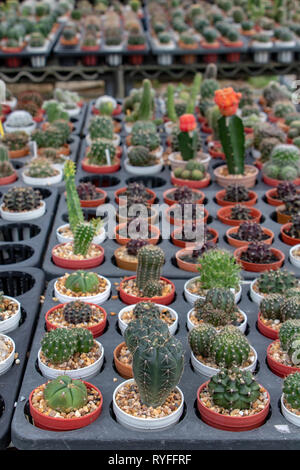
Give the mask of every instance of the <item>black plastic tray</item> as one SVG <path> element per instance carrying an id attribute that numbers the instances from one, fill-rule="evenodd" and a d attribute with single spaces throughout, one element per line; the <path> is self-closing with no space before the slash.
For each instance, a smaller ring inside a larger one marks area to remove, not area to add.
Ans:
<path id="1" fill-rule="evenodd" d="M 21 382 L 27 359 L 27 352 L 30 346 L 35 326 L 35 322 L 40 305 L 40 298 L 44 285 L 44 274 L 41 270 L 34 268 L 11 268 L 7 271 L 2 265 L 0 271 L 0 290 L 4 290 L 4 294 L 14 297 L 21 303 L 22 309 L 22 315 L 21 324 L 13 331 L 6 334 L 13 339 L 16 345 L 16 352 L 20 361 L 18 365 L 14 363 L 10 370 L 0 377 L 0 401 L 2 406 L 4 400 L 4 408 L 0 415 L 0 449 L 6 448 L 10 442 L 10 427 L 14 409 L 15 401 L 18 397 Z"/>
<path id="2" fill-rule="evenodd" d="M 111 316 L 110 312 L 118 313 L 125 305 L 119 300 L 108 299 L 103 305 L 108 314 L 108 330 L 98 338 L 105 350 L 105 363 L 101 373 L 88 380 L 101 389 L 103 396 L 103 410 L 99 418 L 92 424 L 82 429 L 60 433 L 42 430 L 35 427 L 26 420 L 25 411 L 28 412 L 28 396 L 33 389 L 46 381 L 36 369 L 36 360 L 41 338 L 44 333 L 44 317 L 46 312 L 56 304 L 52 301 L 54 280 L 49 283 L 44 304 L 40 316 L 12 425 L 12 442 L 19 449 L 80 449 L 131 450 L 144 449 L 159 450 L 172 449 L 177 450 L 214 449 L 300 449 L 300 439 L 298 427 L 288 423 L 282 415 L 279 408 L 282 380 L 273 374 L 266 365 L 266 350 L 270 341 L 259 333 L 256 328 L 258 306 L 247 297 L 248 285 L 243 287 L 242 299 L 239 306 L 248 316 L 248 339 L 258 353 L 257 381 L 269 390 L 271 398 L 271 411 L 264 425 L 255 430 L 237 433 L 218 430 L 207 425 L 200 419 L 195 406 L 197 389 L 207 378 L 194 372 L 190 363 L 190 355 L 187 339 L 186 316 L 191 307 L 183 297 L 184 280 L 175 280 L 176 298 L 170 306 L 179 314 L 179 328 L 175 336 L 181 340 L 186 350 L 184 374 L 179 385 L 185 396 L 185 408 L 181 421 L 167 430 L 151 432 L 128 430 L 116 422 L 112 410 L 112 399 L 113 391 L 123 380 L 113 366 L 113 349 L 124 340 L 117 327 L 117 315 Z M 112 279 L 113 295 L 116 294 L 114 287 L 116 279 Z"/>

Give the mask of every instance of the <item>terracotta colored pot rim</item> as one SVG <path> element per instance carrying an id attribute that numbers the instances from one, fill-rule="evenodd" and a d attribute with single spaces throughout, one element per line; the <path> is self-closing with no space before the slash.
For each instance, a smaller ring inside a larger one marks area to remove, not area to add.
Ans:
<path id="1" fill-rule="evenodd" d="M 248 206 L 253 206 L 256 202 L 258 197 L 256 193 L 253 191 L 249 191 L 249 199 L 248 201 L 244 201 L 240 203 L 235 203 L 230 201 L 226 201 L 225 202 L 224 197 L 227 191 L 224 189 L 217 192 L 215 197 L 218 204 L 223 207 L 233 205 L 240 204 L 250 207 Z"/>
<path id="2" fill-rule="evenodd" d="M 174 234 L 181 233 L 182 228 L 177 228 L 171 233 L 171 237 L 172 241 L 175 246 L 183 247 L 184 248 L 189 247 L 194 245 L 194 242 L 189 242 L 183 241 L 180 239 L 176 239 Z M 214 229 L 210 227 L 208 227 L 208 231 L 214 235 L 214 238 L 210 240 L 209 241 L 213 243 L 217 243 L 219 235 L 217 231 L 217 230 Z"/>
<path id="3" fill-rule="evenodd" d="M 118 225 L 117 225 L 115 229 L 116 239 L 117 242 L 122 245 L 126 245 L 130 239 L 131 238 L 122 238 L 122 240 L 119 236 L 119 230 L 126 227 L 127 224 L 126 223 L 122 223 Z M 150 233 L 155 232 L 155 236 L 152 238 L 148 238 L 147 241 L 152 244 L 156 244 L 158 242 L 160 235 L 160 231 L 158 227 L 154 225 L 148 224 L 148 227 L 150 227 Z"/>
<path id="4" fill-rule="evenodd" d="M 132 366 L 124 363 L 119 360 L 118 357 L 120 351 L 126 344 L 124 341 L 117 346 L 116 347 L 113 352 L 114 361 L 116 368 L 118 372 L 123 378 L 128 379 L 133 377 L 133 373 Z"/>
<path id="5" fill-rule="evenodd" d="M 17 180 L 17 174 L 15 170 L 10 176 L 0 178 L 0 185 L 7 185 L 12 183 Z"/>
<path id="6" fill-rule="evenodd" d="M 166 281 L 167 283 L 171 285 L 172 289 L 170 293 L 164 296 L 148 298 L 149 297 L 137 297 L 130 294 L 125 293 L 123 289 L 123 284 L 124 282 L 132 279 L 136 279 L 136 276 L 131 276 L 122 280 L 120 284 L 119 291 L 121 299 L 127 304 L 134 304 L 143 301 L 147 302 L 150 301 L 156 303 L 163 304 L 161 305 L 166 305 L 170 304 L 173 300 L 175 295 L 175 287 L 174 283 L 170 280 L 166 278 L 161 276 L 160 280 Z"/>
<path id="7" fill-rule="evenodd" d="M 169 205 L 172 205 L 177 203 L 177 201 L 173 200 L 169 195 L 176 191 L 176 188 L 171 188 L 164 191 L 163 196 L 164 201 Z M 191 190 L 199 196 L 199 199 L 197 199 L 193 202 L 199 204 L 203 203 L 203 202 L 205 198 L 205 194 L 201 191 L 196 189 L 193 189 Z"/>
<path id="8" fill-rule="evenodd" d="M 262 174 L 262 178 L 264 182 L 265 183 L 270 186 L 272 186 L 277 187 L 278 185 L 279 184 L 283 182 L 283 180 L 279 180 L 272 178 L 269 177 L 264 174 Z M 299 186 L 300 184 L 300 178 L 298 178 L 292 181 L 296 186 Z"/>
<path id="9" fill-rule="evenodd" d="M 17 150 L 9 150 L 9 158 L 13 159 L 20 158 L 21 158 L 29 154 L 29 149 L 28 144 L 21 149 Z"/>
<path id="10" fill-rule="evenodd" d="M 115 191 L 115 199 L 118 205 L 119 204 L 121 203 L 121 199 L 120 197 L 127 189 L 127 187 L 123 187 Z M 147 200 L 148 205 L 149 204 L 155 203 L 154 202 L 156 198 L 156 193 L 150 189 L 146 187 L 146 190 L 151 196 L 152 197 Z"/>
<path id="11" fill-rule="evenodd" d="M 99 245 L 93 244 L 97 249 L 100 253 L 99 255 L 95 257 L 90 259 L 76 260 L 71 260 L 62 258 L 54 254 L 54 251 L 57 247 L 65 245 L 67 243 L 61 243 L 63 244 L 58 244 L 53 247 L 52 252 L 52 260 L 57 266 L 62 267 L 73 269 L 89 268 L 99 266 L 103 262 L 104 256 L 104 251 L 103 247 Z"/>
<path id="12" fill-rule="evenodd" d="M 199 264 L 190 263 L 181 259 L 180 256 L 187 254 L 189 254 L 192 250 L 187 248 L 183 248 L 175 253 L 176 261 L 179 268 L 190 272 L 196 272 L 197 274 L 198 270 Z"/>
<path id="13" fill-rule="evenodd" d="M 191 187 L 189 188 L 196 189 L 203 188 L 209 185 L 211 178 L 209 174 L 207 173 L 204 179 L 198 181 L 194 180 L 186 180 L 179 178 L 175 177 L 173 172 L 171 172 L 171 182 L 173 185 L 186 186 Z"/>
<path id="14" fill-rule="evenodd" d="M 231 236 L 232 233 L 237 233 L 239 228 L 238 226 L 236 227 L 232 227 L 227 230 L 226 233 L 227 238 L 230 245 L 236 247 L 247 246 L 251 242 L 240 240 L 238 240 L 232 237 Z M 271 244 L 274 238 L 274 234 L 270 229 L 263 227 L 262 228 L 263 232 L 267 235 L 269 236 L 269 238 L 265 240 L 262 241 L 267 244 Z"/>
<path id="15" fill-rule="evenodd" d="M 235 206 L 236 205 L 230 205 L 232 206 L 227 206 L 220 208 L 217 212 L 217 216 L 219 220 L 223 223 L 227 225 L 235 226 L 235 227 L 240 225 L 245 221 L 243 220 L 234 220 L 229 218 L 231 211 Z M 250 209 L 252 217 L 251 221 L 254 222 L 259 222 L 261 218 L 262 214 L 260 210 L 256 209 L 257 208 L 250 207 Z"/>
<path id="16" fill-rule="evenodd" d="M 290 229 L 292 227 L 292 223 L 290 221 L 289 223 L 282 225 L 280 229 L 281 236 L 284 243 L 289 245 L 292 246 L 296 245 L 300 243 L 300 239 L 298 238 L 294 238 L 287 234 L 286 231 Z"/>
<path id="17" fill-rule="evenodd" d="M 114 255 L 117 266 L 122 269 L 132 271 L 136 271 L 137 267 L 137 256 L 135 261 L 129 261 L 119 256 L 118 255 L 118 250 L 124 246 L 122 245 L 114 251 Z"/>
<path id="18" fill-rule="evenodd" d="M 87 172 L 92 173 L 102 174 L 103 173 L 112 173 L 118 171 L 120 167 L 120 161 L 119 161 L 112 165 L 105 165 L 101 166 L 88 164 L 87 162 L 87 158 L 82 159 L 82 169 Z"/>
<path id="19" fill-rule="evenodd" d="M 98 205 L 102 205 L 105 201 L 107 197 L 107 192 L 99 188 L 96 188 L 96 192 L 99 193 L 100 197 L 96 199 L 90 200 L 80 200 L 80 203 L 81 207 L 97 207 Z"/>
<path id="20" fill-rule="evenodd" d="M 278 331 L 277 331 L 266 325 L 265 325 L 261 319 L 261 313 L 259 313 L 258 317 L 257 326 L 261 334 L 262 334 L 266 337 L 274 340 L 278 339 Z"/>
<path id="21" fill-rule="evenodd" d="M 276 269 L 282 266 L 283 262 L 284 262 L 285 256 L 281 251 L 275 248 L 271 248 L 271 250 L 276 257 L 277 257 L 278 261 L 272 263 L 266 264 L 260 264 L 252 263 L 241 260 L 240 256 L 241 256 L 242 252 L 246 251 L 247 250 L 247 246 L 243 247 L 241 247 L 235 250 L 234 253 L 235 258 L 237 259 L 239 263 L 243 266 L 244 270 L 252 272 L 260 272 L 272 270 Z"/>
<path id="22" fill-rule="evenodd" d="M 279 339 L 273 342 L 268 346 L 267 351 L 267 362 L 269 366 L 273 373 L 282 378 L 283 378 L 292 373 L 296 372 L 300 372 L 300 368 L 299 368 L 292 366 L 288 366 L 274 360 L 270 353 L 270 350 L 272 346 L 275 342 L 279 342 Z"/>

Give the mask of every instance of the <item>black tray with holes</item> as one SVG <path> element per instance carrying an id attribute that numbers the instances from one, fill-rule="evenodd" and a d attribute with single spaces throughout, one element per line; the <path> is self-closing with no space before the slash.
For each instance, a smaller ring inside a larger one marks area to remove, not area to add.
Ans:
<path id="1" fill-rule="evenodd" d="M 44 215 L 36 219 L 28 221 L 10 221 L 0 218 L 0 262 L 1 268 L 11 269 L 9 268 L 40 267 L 44 254 L 44 250 L 47 240 L 48 234 L 51 229 L 52 222 L 56 208 L 57 198 L 57 189 L 53 188 L 37 187 L 41 192 L 46 203 L 46 211 Z M 8 189 L 6 186 L 6 190 L 2 192 L 3 196 Z"/>
<path id="2" fill-rule="evenodd" d="M 115 369 L 113 362 L 113 349 L 124 340 L 118 327 L 118 317 L 110 312 L 118 313 L 125 305 L 118 298 L 115 283 L 120 280 L 111 278 L 112 286 L 112 296 L 103 305 L 108 315 L 108 326 L 103 335 L 96 339 L 104 346 L 105 361 L 102 370 L 95 376 L 87 380 L 99 388 L 103 396 L 103 408 L 100 417 L 93 423 L 81 429 L 67 432 L 56 432 L 41 430 L 33 426 L 30 421 L 28 399 L 30 392 L 38 386 L 47 381 L 40 373 L 36 365 L 38 351 L 40 347 L 40 341 L 45 331 L 45 315 L 48 310 L 59 303 L 53 301 L 53 290 L 54 280 L 49 283 L 33 342 L 30 355 L 12 425 L 12 442 L 19 449 L 41 449 L 45 450 L 68 449 L 79 449 L 132 450 L 143 449 L 160 450 L 171 449 L 178 450 L 211 449 L 300 449 L 299 429 L 285 420 L 279 408 L 279 401 L 281 394 L 282 380 L 271 372 L 266 364 L 266 350 L 271 341 L 260 334 L 256 327 L 258 306 L 248 298 L 249 285 L 244 285 L 239 307 L 245 312 L 248 318 L 248 326 L 246 332 L 250 343 L 258 353 L 258 364 L 255 378 L 269 391 L 271 398 L 271 410 L 266 421 L 260 428 L 250 431 L 236 433 L 218 430 L 207 425 L 200 418 L 196 408 L 196 396 L 198 387 L 209 379 L 196 373 L 191 367 L 186 324 L 187 313 L 192 307 L 185 299 L 183 293 L 184 279 L 175 279 L 176 298 L 170 305 L 179 315 L 179 326 L 175 336 L 182 341 L 186 352 L 184 373 L 179 385 L 184 394 L 185 400 L 184 412 L 180 422 L 167 430 L 157 431 L 138 431 L 130 430 L 117 423 L 112 408 L 112 398 L 115 388 L 124 380 Z"/>
<path id="3" fill-rule="evenodd" d="M 1 265 L 0 272 L 0 289 L 6 295 L 16 298 L 21 304 L 22 312 L 20 324 L 15 330 L 5 334 L 14 340 L 16 347 L 16 353 L 18 353 L 19 364 L 14 363 L 10 369 L 4 374 L 0 376 L 0 449 L 4 449 L 9 445 L 11 438 L 10 432 L 12 418 L 14 411 L 14 404 L 17 399 L 27 359 L 27 352 L 30 346 L 35 326 L 36 318 L 39 311 L 40 301 L 40 296 L 43 291 L 44 285 L 44 274 L 41 270 L 34 268 L 20 268 L 18 267 L 6 269 Z"/>

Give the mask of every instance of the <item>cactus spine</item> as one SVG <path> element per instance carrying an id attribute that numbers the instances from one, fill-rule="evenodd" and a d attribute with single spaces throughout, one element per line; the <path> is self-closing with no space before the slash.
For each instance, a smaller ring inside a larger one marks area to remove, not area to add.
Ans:
<path id="1" fill-rule="evenodd" d="M 76 167 L 74 162 L 70 160 L 67 160 L 64 166 L 64 176 L 66 188 L 66 195 L 70 228 L 75 235 L 75 230 L 77 225 L 84 222 L 83 212 L 80 205 L 80 200 L 76 188 L 75 179 Z"/>
<path id="2" fill-rule="evenodd" d="M 141 248 L 138 253 L 138 262 L 136 282 L 138 288 L 142 293 L 148 282 L 153 281 L 160 281 L 161 269 L 164 263 L 164 252 L 158 247 L 154 245 L 149 244 Z"/>
<path id="3" fill-rule="evenodd" d="M 167 113 L 168 117 L 172 122 L 176 122 L 178 118 L 176 112 L 175 108 L 174 95 L 174 86 L 170 84 L 169 84 L 167 88 Z"/>
<path id="4" fill-rule="evenodd" d="M 58 377 L 52 381 L 48 382 L 44 390 L 44 397 L 49 407 L 57 411 L 68 412 L 79 409 L 84 406 L 87 402 L 88 396 L 86 387 L 84 383 L 79 380 L 72 380 L 68 375 L 64 375 Z"/>

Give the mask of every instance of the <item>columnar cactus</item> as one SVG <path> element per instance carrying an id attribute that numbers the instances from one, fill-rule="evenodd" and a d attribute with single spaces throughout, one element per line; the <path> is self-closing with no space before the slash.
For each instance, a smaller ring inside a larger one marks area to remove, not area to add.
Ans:
<path id="1" fill-rule="evenodd" d="M 66 361 L 71 358 L 76 351 L 77 347 L 77 340 L 73 329 L 57 328 L 46 333 L 43 338 L 41 342 L 42 347 L 42 351 L 48 360 L 49 359 L 54 364 L 58 363 L 62 363 Z"/>
<path id="2" fill-rule="evenodd" d="M 300 373 L 298 372 L 293 373 L 295 374 L 291 374 L 287 376 L 284 380 L 283 385 L 283 389 L 284 397 L 288 404 L 294 409 L 300 410 Z"/>
<path id="3" fill-rule="evenodd" d="M 161 335 L 165 337 L 169 335 L 169 332 L 167 324 L 158 318 L 145 316 L 131 321 L 127 327 L 124 333 L 124 337 L 127 347 L 131 353 L 133 353 L 140 341 L 153 335 Z"/>
<path id="4" fill-rule="evenodd" d="M 260 397 L 260 389 L 259 385 L 255 380 L 251 372 L 247 371 L 243 371 L 235 367 L 229 370 L 225 369 L 221 369 L 221 371 L 210 379 L 208 386 L 209 391 L 212 397 L 213 403 L 218 406 L 231 410 L 236 409 L 240 410 L 249 409 L 254 402 Z"/>
<path id="5" fill-rule="evenodd" d="M 66 189 L 66 196 L 68 211 L 69 221 L 70 227 L 73 233 L 75 233 L 76 226 L 80 223 L 84 222 L 83 212 L 80 205 L 80 200 L 76 188 L 75 179 L 76 167 L 75 163 L 71 160 L 67 160 L 64 166 L 64 177 Z"/>
<path id="6" fill-rule="evenodd" d="M 190 346 L 192 350 L 195 355 L 200 355 L 204 357 L 209 357 L 211 349 L 211 344 L 213 339 L 216 334 L 216 330 L 212 325 L 208 324 L 202 324 L 192 329 L 189 333 L 188 339 Z"/>
<path id="7" fill-rule="evenodd" d="M 10 211 L 17 212 L 31 211 L 37 208 L 41 205 L 42 196 L 39 190 L 35 190 L 31 187 L 14 187 L 9 189 L 3 198 L 4 207 Z"/>
<path id="8" fill-rule="evenodd" d="M 133 354 L 133 375 L 138 387 L 142 403 L 148 406 L 157 407 L 163 404 L 179 382 L 183 372 L 184 364 L 184 351 L 181 342 L 171 336 L 165 336 L 157 335 L 149 340 L 140 341 Z"/>
<path id="9" fill-rule="evenodd" d="M 76 225 L 74 236 L 74 244 L 73 248 L 74 254 L 78 255 L 79 254 L 84 256 L 87 254 L 92 242 L 93 238 L 96 233 L 96 228 L 95 224 L 91 223 L 84 223 L 84 222 Z"/>
<path id="10" fill-rule="evenodd" d="M 90 305 L 79 300 L 77 301 L 73 301 L 65 304 L 63 308 L 63 315 L 65 320 L 70 324 L 76 325 L 82 323 L 89 323 L 91 318 L 92 313 L 92 309 Z"/>
<path id="11" fill-rule="evenodd" d="M 295 275 L 285 270 L 279 270 L 269 271 L 261 274 L 257 280 L 257 285 L 259 292 L 268 294 L 275 293 L 285 294 L 287 292 L 291 289 L 296 287 L 298 283 L 297 279 L 296 279 Z"/>
<path id="12" fill-rule="evenodd" d="M 6 177 L 12 175 L 14 171 L 14 169 L 10 161 L 9 160 L 8 149 L 4 145 L 0 145 L 0 178 L 2 177 Z"/>
<path id="13" fill-rule="evenodd" d="M 170 121 L 175 122 L 176 122 L 178 117 L 177 116 L 175 108 L 174 97 L 174 86 L 171 84 L 169 84 L 167 88 L 167 115 Z"/>
<path id="14" fill-rule="evenodd" d="M 82 408 L 86 404 L 88 399 L 87 390 L 85 385 L 82 381 L 78 380 L 72 380 L 68 375 L 63 375 L 47 383 L 44 390 L 44 398 L 49 407 L 57 411 L 62 412 L 70 412 Z"/>
<path id="15" fill-rule="evenodd" d="M 90 293 L 97 292 L 99 285 L 99 278 L 96 273 L 88 272 L 80 270 L 73 273 L 68 276 L 65 282 L 65 287 L 73 292 L 78 293 Z"/>
<path id="16" fill-rule="evenodd" d="M 228 326 L 223 328 L 219 334 L 215 335 L 211 343 L 211 355 L 215 363 L 220 367 L 224 367 L 229 368 L 241 365 L 248 359 L 250 351 L 250 346 L 247 339 L 239 329 L 233 326 Z"/>
<path id="17" fill-rule="evenodd" d="M 138 261 L 137 274 L 136 281 L 138 289 L 143 292 L 144 289 L 149 281 L 160 281 L 161 270 L 165 259 L 163 250 L 157 246 L 149 244 L 141 248 L 138 253 Z"/>

